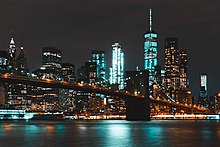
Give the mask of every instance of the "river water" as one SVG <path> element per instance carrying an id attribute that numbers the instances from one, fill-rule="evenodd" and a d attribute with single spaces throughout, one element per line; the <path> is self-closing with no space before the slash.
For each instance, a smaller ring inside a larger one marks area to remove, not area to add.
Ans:
<path id="1" fill-rule="evenodd" d="M 139 122 L 134 122 L 122 120 L 85 121 L 38 121 L 0 121 L 0 147 L 6 147 L 10 146 L 17 147 L 70 147 L 80 147 L 84 146 L 93 147 L 140 147 L 145 146 L 154 147 L 158 146 L 165 147 L 200 147 L 212 147 L 216 146 L 220 147 L 220 122 L 216 121 L 161 121 Z"/>

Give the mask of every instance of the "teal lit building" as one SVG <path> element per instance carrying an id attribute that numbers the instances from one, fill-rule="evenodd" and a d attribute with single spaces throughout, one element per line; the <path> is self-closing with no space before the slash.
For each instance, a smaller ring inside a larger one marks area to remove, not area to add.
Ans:
<path id="1" fill-rule="evenodd" d="M 113 85 L 117 85 L 115 86 L 119 89 L 124 89 L 124 53 L 120 44 L 118 43 L 114 43 L 112 46 L 112 66 L 110 68 L 110 84 Z"/>
<path id="2" fill-rule="evenodd" d="M 96 63 L 97 67 L 96 65 L 97 71 L 97 76 L 99 84 L 103 86 L 104 85 L 107 83 L 106 72 L 106 56 L 105 51 L 97 50 L 92 50 L 92 59 L 91 61 Z"/>
<path id="3" fill-rule="evenodd" d="M 158 48 L 157 37 L 158 39 L 157 33 L 154 32 L 152 28 L 152 12 L 150 8 L 150 17 L 149 26 L 149 30 L 148 32 L 144 34 L 144 69 L 149 71 L 149 86 L 150 84 L 151 86 L 155 79 L 155 73 L 156 75 L 155 68 L 157 64 L 157 60 Z"/>

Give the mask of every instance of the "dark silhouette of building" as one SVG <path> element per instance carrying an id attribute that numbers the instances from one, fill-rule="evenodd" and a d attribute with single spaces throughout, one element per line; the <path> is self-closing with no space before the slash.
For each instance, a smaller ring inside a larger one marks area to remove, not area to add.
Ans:
<path id="1" fill-rule="evenodd" d="M 15 74 L 22 75 L 27 75 L 29 71 L 29 69 L 27 67 L 27 61 L 24 51 L 24 50 L 22 46 L 19 54 L 16 59 L 16 67 L 15 65 L 16 69 Z"/>

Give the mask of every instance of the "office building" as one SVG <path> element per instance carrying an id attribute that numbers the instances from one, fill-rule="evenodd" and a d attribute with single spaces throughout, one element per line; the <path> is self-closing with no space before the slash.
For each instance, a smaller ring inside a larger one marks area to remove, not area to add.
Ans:
<path id="1" fill-rule="evenodd" d="M 188 72 L 188 63 L 187 54 L 187 50 L 185 49 L 179 49 L 179 68 L 180 84 L 180 89 L 184 90 L 188 90 L 189 89 L 189 85 Z"/>
<path id="2" fill-rule="evenodd" d="M 96 83 L 100 86 L 103 86 L 107 84 L 106 71 L 106 55 L 104 51 L 98 50 L 92 50 L 92 57 L 91 61 L 96 63 L 96 67 L 98 83 Z"/>
<path id="3" fill-rule="evenodd" d="M 23 47 L 22 46 L 19 54 L 16 59 L 16 63 L 15 67 L 16 69 L 15 74 L 21 75 L 25 75 L 24 76 L 28 74 L 29 70 L 27 67 L 27 61 L 24 51 Z"/>
<path id="4" fill-rule="evenodd" d="M 208 78 L 208 75 L 206 73 L 202 73 L 201 75 L 200 73 L 200 88 L 199 99 L 198 104 L 208 109 L 208 80 L 207 82 Z"/>
<path id="5" fill-rule="evenodd" d="M 166 38 L 165 41 L 165 62 L 164 66 L 165 74 L 165 84 L 166 94 L 175 100 L 176 100 L 175 95 L 176 90 L 178 90 L 180 85 L 179 66 L 179 57 L 178 42 L 178 38 Z"/>
<path id="6" fill-rule="evenodd" d="M 57 49 L 54 47 L 44 47 L 42 51 L 42 66 L 41 68 L 34 71 L 35 76 L 41 79 L 47 79 L 58 80 L 62 80 L 61 75 L 61 63 L 62 57 L 61 50 Z M 39 87 L 33 86 L 32 89 L 32 99 L 31 110 L 34 111 L 43 111 L 56 110 L 60 110 L 61 108 L 59 96 L 59 91 L 61 90 L 57 88 L 43 87 Z"/>
<path id="7" fill-rule="evenodd" d="M 79 113 L 83 113 L 90 114 L 92 115 L 101 111 L 103 106 L 102 104 L 105 103 L 102 101 L 104 100 L 99 97 L 97 97 L 97 94 L 91 93 L 87 93 L 82 91 L 78 91 L 76 95 L 76 99 L 75 104 L 76 102 L 76 112 Z M 97 85 L 98 81 L 97 74 L 97 63 L 95 62 L 84 62 L 86 63 L 77 70 L 77 82 L 82 84 L 94 86 Z"/>
<path id="8" fill-rule="evenodd" d="M 110 68 L 110 84 L 116 88 L 117 89 L 124 89 L 124 53 L 122 49 L 122 47 L 119 42 L 112 44 L 112 66 Z"/>
<path id="9" fill-rule="evenodd" d="M 13 73 L 15 70 L 16 54 L 16 48 L 14 38 L 12 37 L 9 44 L 8 53 L 9 54 L 8 57 L 8 69 L 10 73 Z"/>
<path id="10" fill-rule="evenodd" d="M 157 33 L 153 30 L 152 19 L 152 11 L 150 8 L 150 16 L 149 25 L 149 29 L 144 35 L 144 69 L 149 71 L 149 85 L 151 86 L 155 80 L 155 74 L 156 76 L 155 68 L 157 64 L 158 48 L 157 37 L 158 39 Z"/>
<path id="11" fill-rule="evenodd" d="M 62 63 L 61 66 L 61 76 L 64 81 L 71 82 L 75 82 L 76 81 L 75 70 L 75 65 L 70 63 Z"/>
<path id="12" fill-rule="evenodd" d="M 0 73 L 3 74 L 7 72 L 8 64 L 7 66 L 8 60 L 8 52 L 3 50 L 1 50 L 0 53 Z"/>
<path id="13" fill-rule="evenodd" d="M 81 66 L 77 71 L 77 82 L 79 83 L 91 85 L 96 85 L 97 81 L 97 66 L 96 62 L 85 62 L 85 65 Z"/>

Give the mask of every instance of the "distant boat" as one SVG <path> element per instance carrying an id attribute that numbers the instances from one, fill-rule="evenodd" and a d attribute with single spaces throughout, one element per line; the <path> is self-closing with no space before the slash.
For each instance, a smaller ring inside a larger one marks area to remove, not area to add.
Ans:
<path id="1" fill-rule="evenodd" d="M 0 120 L 15 120 L 13 119 L 18 120 L 27 120 L 32 118 L 36 113 L 32 112 L 27 112 L 24 110 L 18 110 L 4 109 L 0 109 Z"/>
<path id="2" fill-rule="evenodd" d="M 65 118 L 63 112 L 44 112 L 42 113 L 38 113 L 34 114 L 32 118 L 30 119 L 35 120 L 64 120 Z"/>

